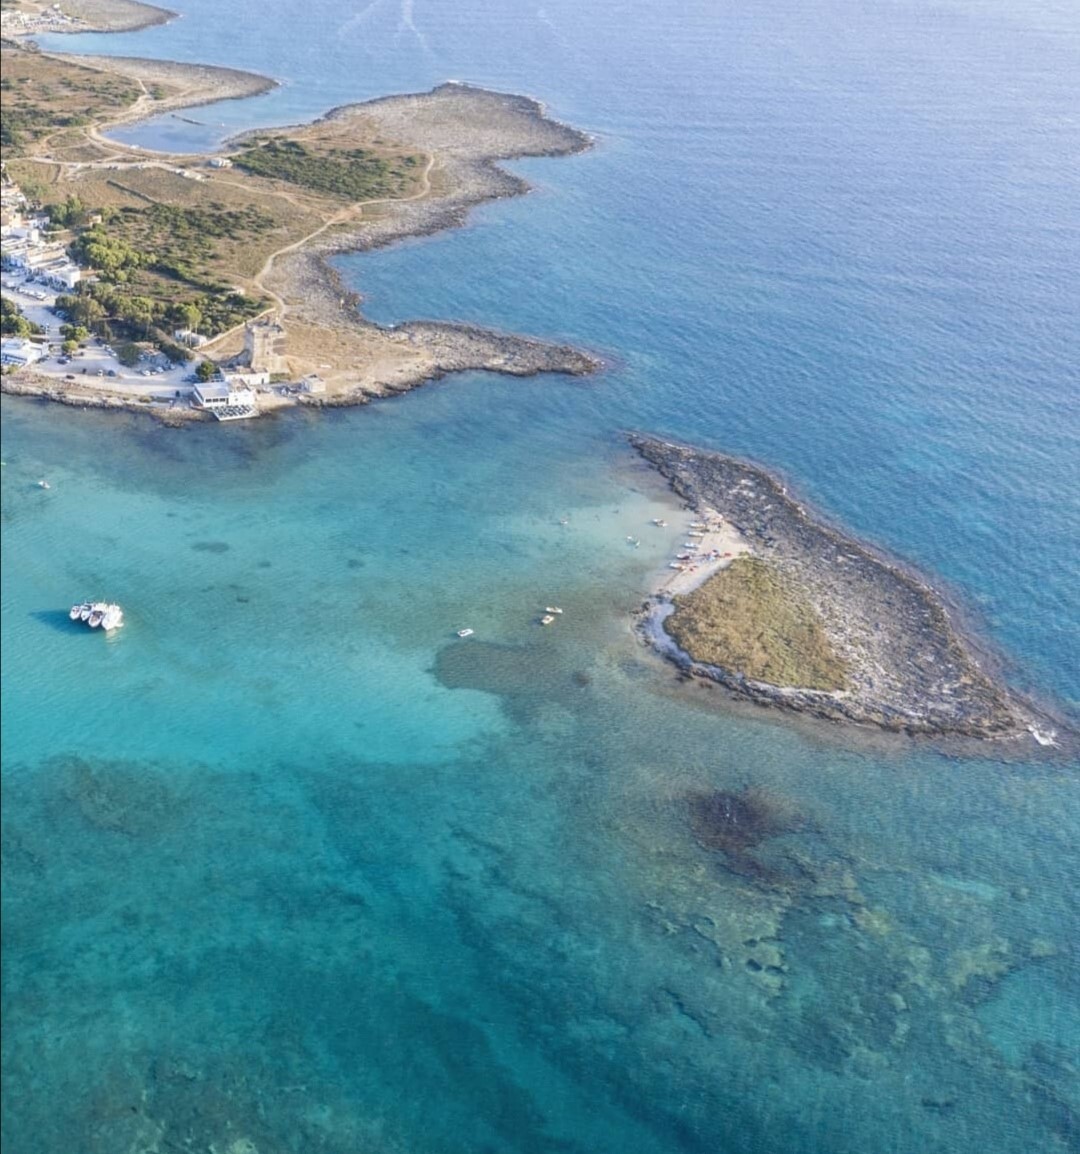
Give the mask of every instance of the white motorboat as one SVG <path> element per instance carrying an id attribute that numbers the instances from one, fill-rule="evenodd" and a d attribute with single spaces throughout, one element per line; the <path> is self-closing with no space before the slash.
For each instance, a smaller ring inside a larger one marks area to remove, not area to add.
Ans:
<path id="1" fill-rule="evenodd" d="M 466 638 L 474 635 L 474 630 L 470 628 L 465 628 L 457 631 L 456 635 L 460 638 Z"/>
<path id="2" fill-rule="evenodd" d="M 560 607 L 552 607 L 548 606 L 550 607 L 545 607 L 545 613 L 549 614 L 560 615 L 564 612 Z"/>
<path id="3" fill-rule="evenodd" d="M 108 632 L 120 627 L 123 623 L 123 610 L 118 604 L 102 602 L 83 602 L 74 604 L 69 611 L 69 618 L 73 621 L 83 621 L 92 628 L 102 628 Z"/>
<path id="4" fill-rule="evenodd" d="M 101 627 L 107 632 L 120 627 L 123 623 L 123 612 L 120 606 L 116 604 L 110 604 L 107 607 L 101 621 Z"/>
<path id="5" fill-rule="evenodd" d="M 546 626 L 552 624 L 556 620 L 555 615 L 547 614 L 542 616 L 540 620 L 540 624 Z"/>

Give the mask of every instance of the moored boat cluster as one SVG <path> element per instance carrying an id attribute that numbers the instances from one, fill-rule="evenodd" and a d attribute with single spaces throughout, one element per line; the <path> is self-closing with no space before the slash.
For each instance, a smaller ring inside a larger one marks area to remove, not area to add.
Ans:
<path id="1" fill-rule="evenodd" d="M 107 632 L 120 627 L 123 623 L 123 612 L 120 606 L 114 603 L 94 602 L 87 601 L 73 605 L 69 612 L 69 616 L 72 621 L 83 621 L 92 628 L 100 627 Z"/>

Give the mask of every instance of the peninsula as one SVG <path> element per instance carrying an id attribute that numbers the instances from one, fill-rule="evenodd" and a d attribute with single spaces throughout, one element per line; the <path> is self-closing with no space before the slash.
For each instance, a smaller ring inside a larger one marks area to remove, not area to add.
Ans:
<path id="1" fill-rule="evenodd" d="M 233 70 L 127 58 L 60 55 L 4 39 L 5 335 L 18 335 L 26 352 L 5 356 L 4 390 L 85 406 L 140 408 L 174 420 L 203 416 L 198 383 L 216 380 L 223 395 L 241 387 L 258 413 L 289 405 L 351 405 L 403 391 L 455 371 L 484 370 L 523 376 L 546 371 L 584 375 L 601 367 L 597 358 L 570 346 L 460 324 L 417 321 L 382 327 L 363 318 L 360 298 L 343 287 L 328 258 L 458 226 L 483 201 L 523 194 L 529 186 L 498 163 L 519 157 L 568 155 L 589 148 L 589 137 L 548 117 L 537 101 L 449 82 L 423 94 L 395 96 L 336 109 L 314 123 L 243 134 L 215 155 L 167 154 L 121 145 L 104 134 L 119 124 L 269 90 L 273 80 Z M 23 13 L 24 20 L 68 20 L 72 30 L 89 30 L 97 16 L 148 23 L 171 15 L 125 0 L 81 0 L 80 4 Z"/>
<path id="2" fill-rule="evenodd" d="M 646 640 L 691 676 L 708 679 L 749 700 L 820 717 L 920 735 L 995 738 L 1032 734 L 1041 744 L 1052 744 L 1054 733 L 1045 719 L 985 669 L 971 642 L 955 626 L 940 596 L 917 574 L 813 516 L 775 476 L 743 460 L 637 434 L 629 439 L 640 455 L 663 475 L 696 517 L 680 561 L 673 562 L 673 574 L 644 605 L 637 624 Z"/>

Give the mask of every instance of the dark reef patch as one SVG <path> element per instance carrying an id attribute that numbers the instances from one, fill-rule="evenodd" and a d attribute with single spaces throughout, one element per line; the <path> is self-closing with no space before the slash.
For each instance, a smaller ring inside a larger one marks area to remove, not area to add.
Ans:
<path id="1" fill-rule="evenodd" d="M 227 542 L 213 541 L 200 541 L 192 544 L 191 549 L 195 551 L 216 554 L 221 554 L 229 551 L 230 546 Z"/>
<path id="2" fill-rule="evenodd" d="M 47 769 L 58 776 L 60 794 L 79 814 L 86 823 L 99 829 L 138 837 L 151 835 L 175 821 L 185 807 L 185 802 L 166 782 L 160 773 L 144 763 L 102 759 L 91 760 L 73 756 L 55 758 L 47 763 Z"/>
<path id="3" fill-rule="evenodd" d="M 702 848 L 722 854 L 723 868 L 728 872 L 765 886 L 788 887 L 810 884 L 815 880 L 816 872 L 807 855 L 791 843 L 791 836 L 811 832 L 807 821 L 787 799 L 757 788 L 749 788 L 737 793 L 723 790 L 695 791 L 686 796 L 689 825 L 694 838 Z"/>
<path id="4" fill-rule="evenodd" d="M 735 855 L 745 854 L 768 838 L 800 828 L 801 821 L 788 805 L 757 789 L 748 789 L 738 793 L 719 790 L 691 793 L 687 798 L 691 827 L 697 840 L 703 847 Z"/>
<path id="5" fill-rule="evenodd" d="M 435 673 L 440 683 L 447 687 L 479 690 L 500 695 L 536 691 L 536 656 L 523 646 L 503 645 L 473 640 L 466 644 L 452 644 L 444 647 L 436 654 Z"/>

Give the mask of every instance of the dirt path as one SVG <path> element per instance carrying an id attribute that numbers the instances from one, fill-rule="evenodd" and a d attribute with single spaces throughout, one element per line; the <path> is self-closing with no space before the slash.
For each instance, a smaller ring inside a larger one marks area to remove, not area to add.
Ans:
<path id="1" fill-rule="evenodd" d="M 405 197 L 387 197 L 358 202 L 340 210 L 310 233 L 286 245 L 270 254 L 257 274 L 250 281 L 251 287 L 272 298 L 280 319 L 284 317 L 288 307 L 281 295 L 266 286 L 265 282 L 278 258 L 303 247 L 335 225 L 361 219 L 365 208 L 385 203 L 402 203 L 422 199 L 431 193 L 430 175 L 436 158 L 433 153 L 429 153 L 421 178 L 421 187 L 415 192 Z M 245 326 L 250 321 L 246 321 L 223 332 L 203 346 L 205 352 Z M 237 181 L 217 180 L 212 182 L 244 187 Z M 293 201 L 287 193 L 280 192 L 275 194 Z M 260 316 L 274 310 L 266 309 Z"/>

